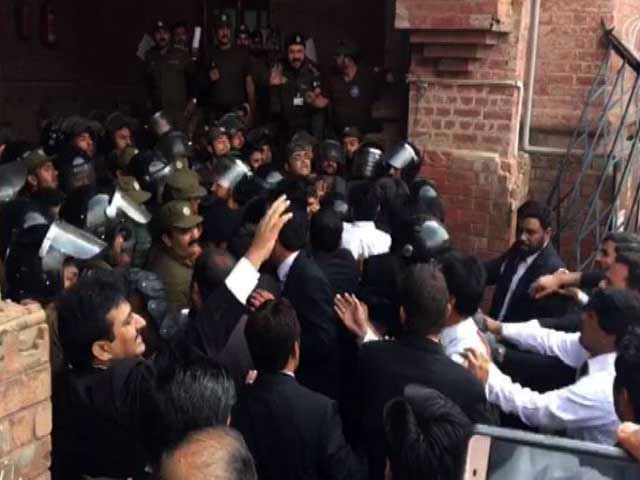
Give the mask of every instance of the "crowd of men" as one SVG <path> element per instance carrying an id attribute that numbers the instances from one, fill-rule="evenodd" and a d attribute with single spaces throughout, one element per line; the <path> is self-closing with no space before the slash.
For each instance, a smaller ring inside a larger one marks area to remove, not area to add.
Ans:
<path id="1" fill-rule="evenodd" d="M 459 479 L 473 423 L 504 425 L 608 445 L 621 443 L 640 456 L 640 367 L 640 237 L 630 233 L 609 233 L 598 250 L 593 272 L 568 272 L 551 242 L 550 209 L 532 200 L 520 205 L 514 243 L 501 257 L 485 262 L 457 251 L 447 230 L 445 206 L 436 186 L 424 176 L 424 155 L 409 141 L 388 149 L 374 140 L 371 107 L 384 80 L 361 64 L 358 47 L 342 41 L 329 78 L 305 54 L 305 37 L 295 33 L 285 40 L 281 59 L 268 49 L 261 33 L 239 26 L 234 36 L 227 14 L 215 19 L 215 43 L 203 61 L 190 48 L 188 28 L 181 22 L 169 29 L 160 21 L 153 29 L 155 44 L 145 58 L 151 105 L 158 111 L 146 120 L 115 112 L 100 121 L 77 116 L 52 120 L 44 125 L 39 145 L 15 141 L 7 128 L 0 128 L 0 256 L 3 265 L 2 298 L 27 304 L 37 302 L 45 308 L 50 329 L 53 382 L 53 479 L 73 480 L 83 478 L 161 478 L 167 480 L 336 478 Z M 481 311 L 489 286 L 495 287 L 487 314 Z"/>

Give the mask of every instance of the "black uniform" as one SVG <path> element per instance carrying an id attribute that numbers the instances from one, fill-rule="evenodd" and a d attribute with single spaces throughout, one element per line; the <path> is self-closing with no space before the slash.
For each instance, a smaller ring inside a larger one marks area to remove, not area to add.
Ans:
<path id="1" fill-rule="evenodd" d="M 359 66 L 352 81 L 346 82 L 341 73 L 332 76 L 328 83 L 328 94 L 331 101 L 332 111 L 332 124 L 335 132 L 342 132 L 346 126 L 356 126 L 362 131 L 370 131 L 372 122 L 371 107 L 379 96 L 381 85 L 379 77 L 372 71 Z"/>
<path id="2" fill-rule="evenodd" d="M 203 75 L 206 80 L 207 102 L 211 114 L 217 117 L 229 112 L 235 107 L 247 101 L 246 78 L 251 75 L 251 67 L 248 50 L 243 48 L 233 47 L 222 49 L 215 47 L 211 53 L 208 61 L 205 65 Z M 214 82 L 209 78 L 209 73 L 214 66 L 219 70 L 220 78 Z"/>

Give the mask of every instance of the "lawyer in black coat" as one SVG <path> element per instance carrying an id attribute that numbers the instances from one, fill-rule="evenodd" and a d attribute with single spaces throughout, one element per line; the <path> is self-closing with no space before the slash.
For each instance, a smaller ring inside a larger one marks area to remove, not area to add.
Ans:
<path id="1" fill-rule="evenodd" d="M 241 432 L 254 458 L 259 478 L 264 480 L 327 479 L 355 479 L 364 478 L 365 472 L 364 464 L 354 453 L 345 440 L 336 402 L 299 384 L 294 376 L 300 357 L 304 357 L 304 352 L 300 347 L 300 328 L 295 311 L 285 298 L 265 303 L 249 316 L 245 331 L 248 346 L 258 372 L 256 381 L 242 390 L 232 416 L 233 425 Z"/>

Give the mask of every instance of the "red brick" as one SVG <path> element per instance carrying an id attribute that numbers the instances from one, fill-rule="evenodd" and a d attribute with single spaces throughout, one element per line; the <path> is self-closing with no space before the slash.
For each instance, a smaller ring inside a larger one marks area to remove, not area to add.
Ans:
<path id="1" fill-rule="evenodd" d="M 459 109 L 461 108 L 453 110 L 453 114 L 456 116 L 464 118 L 478 118 L 482 115 L 482 111 L 479 109 Z"/>

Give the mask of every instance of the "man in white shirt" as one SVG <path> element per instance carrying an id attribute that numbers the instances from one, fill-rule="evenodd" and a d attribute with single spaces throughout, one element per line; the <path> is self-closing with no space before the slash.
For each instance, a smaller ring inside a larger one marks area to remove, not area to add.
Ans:
<path id="1" fill-rule="evenodd" d="M 376 227 L 375 220 L 380 209 L 379 199 L 374 195 L 370 184 L 360 184 L 353 187 L 349 197 L 354 222 L 345 222 L 342 237 L 342 247 L 348 249 L 353 255 L 356 260 L 363 260 L 371 256 L 388 253 L 392 242 L 390 235 Z"/>
<path id="2" fill-rule="evenodd" d="M 457 253 L 450 253 L 443 258 L 441 270 L 446 281 L 449 292 L 449 312 L 445 327 L 442 331 L 440 341 L 447 356 L 457 363 L 465 365 L 464 353 L 468 348 L 489 353 L 487 345 L 472 316 L 478 309 L 482 300 L 486 281 L 486 274 L 483 266 L 477 258 L 472 256 L 465 257 Z"/>
<path id="3" fill-rule="evenodd" d="M 581 333 L 568 333 L 542 328 L 536 320 L 518 324 L 504 324 L 491 320 L 487 321 L 488 330 L 495 335 L 502 337 L 522 348 L 551 356 L 555 356 L 579 371 L 576 382 L 567 387 L 543 393 L 536 392 L 516 383 L 496 367 L 483 352 L 468 350 L 466 356 L 468 367 L 485 385 L 488 400 L 497 405 L 505 412 L 516 414 L 528 425 L 546 430 L 566 430 L 568 437 L 610 445 L 616 444 L 616 433 L 619 423 L 614 406 L 613 396 L 614 364 L 619 343 L 630 326 L 640 321 L 640 294 L 626 289 L 606 289 L 597 291 L 591 298 L 583 313 Z"/>

